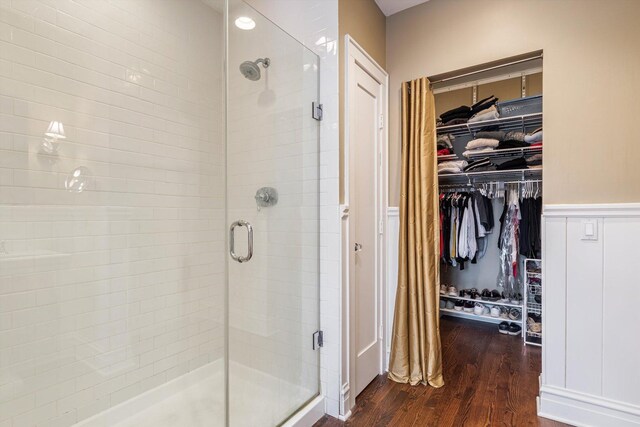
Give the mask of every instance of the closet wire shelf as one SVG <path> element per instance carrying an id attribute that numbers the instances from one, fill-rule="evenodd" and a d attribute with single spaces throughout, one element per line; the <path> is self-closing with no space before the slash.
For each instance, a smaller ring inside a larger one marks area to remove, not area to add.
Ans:
<path id="1" fill-rule="evenodd" d="M 535 113 L 521 116 L 507 117 L 479 122 L 459 124 L 458 125 L 440 126 L 436 128 L 437 134 L 443 134 L 448 133 L 457 136 L 470 134 L 473 136 L 477 132 L 488 126 L 498 126 L 501 131 L 520 131 L 524 132 L 529 128 L 536 128 L 542 126 L 542 113 Z"/>
<path id="2" fill-rule="evenodd" d="M 515 157 L 519 156 L 522 157 L 527 157 L 542 153 L 542 146 L 536 146 L 534 147 L 527 147 L 497 150 L 481 152 L 469 154 L 465 157 L 470 160 L 475 160 L 487 158 L 492 159 L 498 159 Z M 456 160 L 455 159 L 448 159 L 450 160 Z M 440 162 L 440 157 L 438 159 Z"/>
<path id="3" fill-rule="evenodd" d="M 542 168 L 535 169 L 523 169 L 496 171 L 475 172 L 446 174 L 438 174 L 439 184 L 444 185 L 450 185 L 484 183 L 495 181 L 512 181 L 537 179 L 541 179 L 542 175 Z"/>

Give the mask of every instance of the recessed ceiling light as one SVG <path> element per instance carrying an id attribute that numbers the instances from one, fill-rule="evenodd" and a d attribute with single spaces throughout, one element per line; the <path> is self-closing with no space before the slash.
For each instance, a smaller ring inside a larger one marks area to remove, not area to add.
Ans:
<path id="1" fill-rule="evenodd" d="M 254 20 L 249 17 L 241 16 L 242 17 L 238 17 L 235 21 L 235 25 L 239 28 L 243 30 L 251 30 L 255 28 L 256 24 Z"/>

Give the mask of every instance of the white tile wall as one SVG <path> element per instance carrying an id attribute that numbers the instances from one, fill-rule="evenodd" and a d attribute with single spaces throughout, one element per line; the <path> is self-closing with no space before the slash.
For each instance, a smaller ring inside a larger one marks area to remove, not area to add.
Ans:
<path id="1" fill-rule="evenodd" d="M 222 356 L 224 308 L 224 151 L 222 129 L 222 20 L 219 12 L 197 0 L 0 0 L 0 242 L 0 353 L 0 425 L 12 427 L 70 425 Z M 61 141 L 58 156 L 43 155 L 39 147 L 50 120 L 63 121 L 68 139 Z M 90 187 L 80 194 L 64 190 L 65 176 L 79 165 L 89 168 L 94 176 Z"/>

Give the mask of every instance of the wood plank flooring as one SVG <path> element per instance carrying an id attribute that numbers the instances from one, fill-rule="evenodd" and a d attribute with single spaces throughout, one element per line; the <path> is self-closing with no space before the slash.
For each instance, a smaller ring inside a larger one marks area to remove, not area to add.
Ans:
<path id="1" fill-rule="evenodd" d="M 326 416 L 316 423 L 314 427 L 357 426 L 390 426 L 397 427 L 420 426 L 542 426 L 546 427 L 567 425 L 536 416 L 536 397 L 538 393 L 538 378 L 541 367 L 541 353 L 539 347 L 523 346 L 521 337 L 498 334 L 496 325 L 487 324 L 443 316 L 441 322 L 445 387 L 438 389 L 426 386 L 412 386 L 396 383 L 383 376 L 377 377 L 358 397 L 351 417 L 345 422 Z"/>

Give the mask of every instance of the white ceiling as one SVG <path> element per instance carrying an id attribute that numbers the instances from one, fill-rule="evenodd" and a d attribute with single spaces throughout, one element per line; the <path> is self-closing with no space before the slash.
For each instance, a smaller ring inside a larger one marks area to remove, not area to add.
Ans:
<path id="1" fill-rule="evenodd" d="M 387 16 L 389 16 L 406 9 L 425 2 L 429 0 L 375 0 L 382 12 Z"/>

